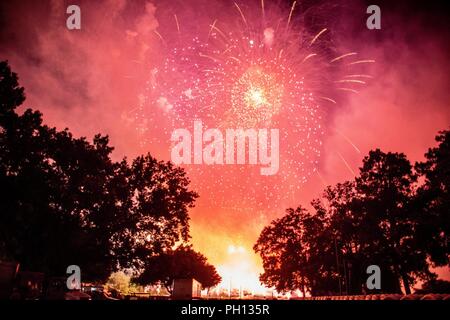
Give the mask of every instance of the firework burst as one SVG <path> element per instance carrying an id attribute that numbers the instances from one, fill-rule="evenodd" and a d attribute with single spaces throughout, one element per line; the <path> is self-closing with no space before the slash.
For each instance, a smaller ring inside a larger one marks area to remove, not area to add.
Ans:
<path id="1" fill-rule="evenodd" d="M 354 52 L 339 55 L 331 45 L 329 30 L 323 27 L 313 34 L 307 31 L 301 17 L 296 17 L 296 2 L 288 10 L 261 2 L 257 5 L 233 3 L 230 14 L 222 21 L 215 19 L 198 31 L 193 32 L 183 31 L 183 23 L 177 15 L 173 16 L 174 29 L 166 35 L 156 32 L 165 50 L 165 58 L 151 69 L 151 76 L 137 115 L 140 121 L 145 121 L 145 126 L 152 125 L 152 112 L 164 112 L 169 120 L 164 129 L 168 141 L 173 128 L 190 128 L 194 120 L 199 119 L 209 128 L 276 128 L 280 130 L 280 169 L 276 177 L 260 177 L 258 169 L 247 165 L 225 167 L 221 166 L 192 165 L 186 167 L 201 194 L 206 192 L 214 204 L 226 207 L 235 205 L 265 208 L 277 207 L 284 201 L 292 199 L 295 193 L 308 178 L 317 169 L 322 148 L 322 138 L 325 132 L 327 111 L 339 102 L 339 91 L 357 92 L 357 87 L 363 85 L 368 76 L 356 72 L 358 67 L 373 60 L 348 60 L 358 55 Z"/>

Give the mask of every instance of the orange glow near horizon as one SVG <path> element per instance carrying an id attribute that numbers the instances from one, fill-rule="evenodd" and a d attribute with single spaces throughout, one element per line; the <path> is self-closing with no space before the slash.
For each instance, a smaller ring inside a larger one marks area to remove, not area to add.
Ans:
<path id="1" fill-rule="evenodd" d="M 219 289 L 231 290 L 236 289 L 240 291 L 249 291 L 253 294 L 264 294 L 268 289 L 261 284 L 258 278 L 259 274 L 261 271 L 259 266 L 255 264 L 252 256 L 252 252 L 249 252 L 244 246 L 231 244 L 226 249 L 226 255 L 225 262 L 217 266 L 218 273 L 222 276 L 222 281 L 218 286 Z"/>

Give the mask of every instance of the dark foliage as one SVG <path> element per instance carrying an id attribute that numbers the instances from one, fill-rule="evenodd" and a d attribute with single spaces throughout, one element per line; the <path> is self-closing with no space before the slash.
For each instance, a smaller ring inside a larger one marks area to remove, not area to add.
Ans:
<path id="1" fill-rule="evenodd" d="M 171 287 L 174 279 L 195 279 L 201 283 L 203 288 L 210 288 L 220 283 L 221 279 L 214 266 L 208 263 L 206 258 L 200 253 L 195 251 L 189 246 L 180 246 L 174 250 L 169 250 L 159 255 L 153 257 L 147 260 L 145 265 L 145 269 L 135 281 L 140 284 L 145 285 L 161 283 L 171 292 Z"/>
<path id="2" fill-rule="evenodd" d="M 444 266 L 449 264 L 450 176 L 450 131 L 440 132 L 437 138 L 439 145 L 427 152 L 425 162 L 416 164 L 415 171 L 403 153 L 385 153 L 379 150 L 372 151 L 365 157 L 358 178 L 326 189 L 322 198 L 312 201 L 313 213 L 301 207 L 287 210 L 287 215 L 274 221 L 262 231 L 254 247 L 263 260 L 264 273 L 260 277 L 262 282 L 281 291 L 303 290 L 315 295 L 344 294 L 360 294 L 366 290 L 365 283 L 368 276 L 366 270 L 369 265 L 378 265 L 381 270 L 381 292 L 400 292 L 402 286 L 407 294 L 417 280 L 432 281 L 437 276 L 430 271 L 430 266 Z"/>
<path id="3" fill-rule="evenodd" d="M 6 61 L 0 64 L 0 258 L 18 261 L 24 270 L 40 271 L 50 275 L 63 275 L 70 264 L 80 265 L 83 279 L 102 280 L 119 267 L 141 268 L 147 259 L 172 247 L 180 241 L 185 242 L 189 237 L 189 223 L 188 208 L 193 206 L 197 194 L 189 189 L 189 180 L 182 169 L 174 167 L 171 163 L 158 161 L 149 155 L 139 157 L 130 162 L 113 162 L 110 157 L 113 150 L 107 136 L 96 135 L 92 143 L 83 138 L 75 138 L 68 130 L 60 131 L 43 124 L 41 113 L 28 109 L 20 115 L 15 110 L 25 100 L 23 88 L 19 86 L 16 74 L 11 71 Z"/>

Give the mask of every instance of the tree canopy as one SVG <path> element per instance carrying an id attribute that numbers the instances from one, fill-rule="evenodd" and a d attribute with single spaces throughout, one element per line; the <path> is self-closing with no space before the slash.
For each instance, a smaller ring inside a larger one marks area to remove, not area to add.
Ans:
<path id="1" fill-rule="evenodd" d="M 416 169 L 421 175 L 425 181 L 420 187 L 417 194 L 417 208 L 421 211 L 420 222 L 418 225 L 418 235 L 420 238 L 420 242 L 424 244 L 426 252 L 430 255 L 431 262 L 437 266 L 449 265 L 450 249 L 450 144 L 450 130 L 439 132 L 435 139 L 439 143 L 437 147 L 430 148 L 425 155 L 426 160 L 415 165 Z"/>
<path id="2" fill-rule="evenodd" d="M 440 145 L 427 151 L 425 162 L 412 165 L 403 153 L 385 153 L 378 149 L 370 152 L 364 159 L 358 175 L 354 180 L 327 187 L 322 198 L 313 200 L 311 212 L 303 207 L 288 209 L 285 216 L 275 220 L 263 229 L 254 247 L 263 260 L 264 273 L 259 277 L 263 283 L 280 291 L 292 291 L 298 289 L 309 292 L 314 295 L 343 294 L 359 294 L 366 291 L 365 282 L 368 276 L 366 270 L 369 265 L 378 265 L 381 270 L 381 292 L 400 292 L 402 286 L 407 294 L 416 280 L 432 281 L 437 276 L 429 270 L 431 266 L 443 266 L 449 264 L 449 209 L 450 131 L 444 131 L 436 138 Z"/>
<path id="3" fill-rule="evenodd" d="M 138 284 L 145 285 L 163 284 L 170 293 L 174 279 L 195 279 L 201 283 L 203 288 L 210 288 L 220 283 L 221 279 L 214 266 L 208 263 L 206 257 L 200 253 L 193 250 L 191 246 L 186 246 L 182 245 L 173 250 L 169 250 L 159 255 L 154 256 L 146 260 L 145 269 L 135 280 Z"/>
<path id="4" fill-rule="evenodd" d="M 41 271 L 49 275 L 62 275 L 70 264 L 80 265 L 83 279 L 105 280 L 112 271 L 122 268 L 142 269 L 146 260 L 173 247 L 176 243 L 189 241 L 189 208 L 193 207 L 197 194 L 189 189 L 190 182 L 183 169 L 173 166 L 170 162 L 158 161 L 149 154 L 138 157 L 131 161 L 124 159 L 118 163 L 110 158 L 114 147 L 110 147 L 108 136 L 96 135 L 91 143 L 85 137 L 75 138 L 68 129 L 61 131 L 43 124 L 42 113 L 27 108 L 21 115 L 16 110 L 25 100 L 24 89 L 19 86 L 17 75 L 11 71 L 7 62 L 0 63 L 0 258 L 18 261 L 24 270 Z"/>

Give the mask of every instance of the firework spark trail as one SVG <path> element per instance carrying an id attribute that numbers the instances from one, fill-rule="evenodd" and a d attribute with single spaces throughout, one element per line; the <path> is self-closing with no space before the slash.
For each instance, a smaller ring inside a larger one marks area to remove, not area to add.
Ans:
<path id="1" fill-rule="evenodd" d="M 320 98 L 327 101 L 332 102 L 334 104 L 338 103 L 336 101 L 332 99 L 327 97 L 319 96 L 319 98 Z"/>
<path id="2" fill-rule="evenodd" d="M 175 20 L 178 33 L 180 33 L 180 27 L 176 13 L 174 16 Z"/>
<path id="3" fill-rule="evenodd" d="M 207 58 L 215 62 L 217 62 L 219 61 L 215 58 L 208 55 L 202 54 L 204 53 L 199 53 L 199 56 L 202 57 Z M 218 71 L 213 71 L 216 72 L 220 72 Z M 205 71 L 204 69 L 203 71 Z"/>
<path id="4" fill-rule="evenodd" d="M 158 31 L 154 30 L 153 32 L 157 35 L 162 42 L 166 44 L 166 43 L 162 36 Z"/>
<path id="5" fill-rule="evenodd" d="M 311 40 L 310 45 L 311 47 L 315 42 L 323 33 L 327 31 L 327 28 L 325 28 L 322 30 Z"/>
<path id="6" fill-rule="evenodd" d="M 216 18 L 211 25 L 210 28 L 210 29 L 208 33 L 207 40 L 208 41 L 211 35 L 212 30 L 214 29 L 216 24 L 218 20 Z"/>
<path id="7" fill-rule="evenodd" d="M 245 24 L 246 25 L 247 25 L 247 21 L 241 9 L 237 3 L 235 2 L 234 4 L 237 9 L 239 12 L 243 21 Z"/>
<path id="8" fill-rule="evenodd" d="M 212 26 L 211 24 L 211 29 L 212 29 L 218 32 L 223 38 L 224 39 L 227 41 L 228 41 L 228 37 L 217 27 L 215 23 Z"/>
<path id="9" fill-rule="evenodd" d="M 312 53 L 308 55 L 302 60 L 302 63 L 306 62 L 307 60 L 317 55 L 318 54 Z"/>
<path id="10" fill-rule="evenodd" d="M 329 185 L 328 184 L 322 176 L 318 170 L 315 170 L 320 180 L 325 188 Z"/>
<path id="11" fill-rule="evenodd" d="M 352 175 L 352 176 L 356 176 L 355 172 L 350 166 L 343 156 L 338 152 L 337 153 L 345 165 Z"/>
<path id="12" fill-rule="evenodd" d="M 347 57 L 352 56 L 357 54 L 356 52 L 352 52 L 350 53 L 344 54 L 331 60 L 330 63 L 333 63 Z"/>
<path id="13" fill-rule="evenodd" d="M 264 0 L 261 0 L 261 4 L 262 16 L 264 20 L 265 18 L 265 9 Z"/>
<path id="14" fill-rule="evenodd" d="M 337 90 L 346 91 L 354 93 L 358 93 L 358 91 L 354 89 L 350 88 L 339 87 L 338 89 L 337 87 Z"/>
<path id="15" fill-rule="evenodd" d="M 338 80 L 334 82 L 337 83 L 351 83 L 366 84 L 366 82 L 361 80 L 345 79 L 341 79 L 343 80 Z"/>
<path id="16" fill-rule="evenodd" d="M 375 63 L 375 60 L 361 60 L 353 62 L 352 62 L 347 65 L 353 65 L 367 63 Z"/>
<path id="17" fill-rule="evenodd" d="M 291 21 L 292 15 L 294 11 L 296 5 L 296 1 L 294 1 L 291 8 L 287 22 L 287 27 L 289 27 Z"/>
<path id="18" fill-rule="evenodd" d="M 345 135 L 339 131 L 336 132 L 343 137 L 356 151 L 357 153 L 361 154 L 361 152 L 359 148 Z"/>
<path id="19" fill-rule="evenodd" d="M 363 74 L 354 74 L 350 75 L 345 75 L 344 78 L 368 78 L 368 79 L 372 78 L 372 76 Z"/>

